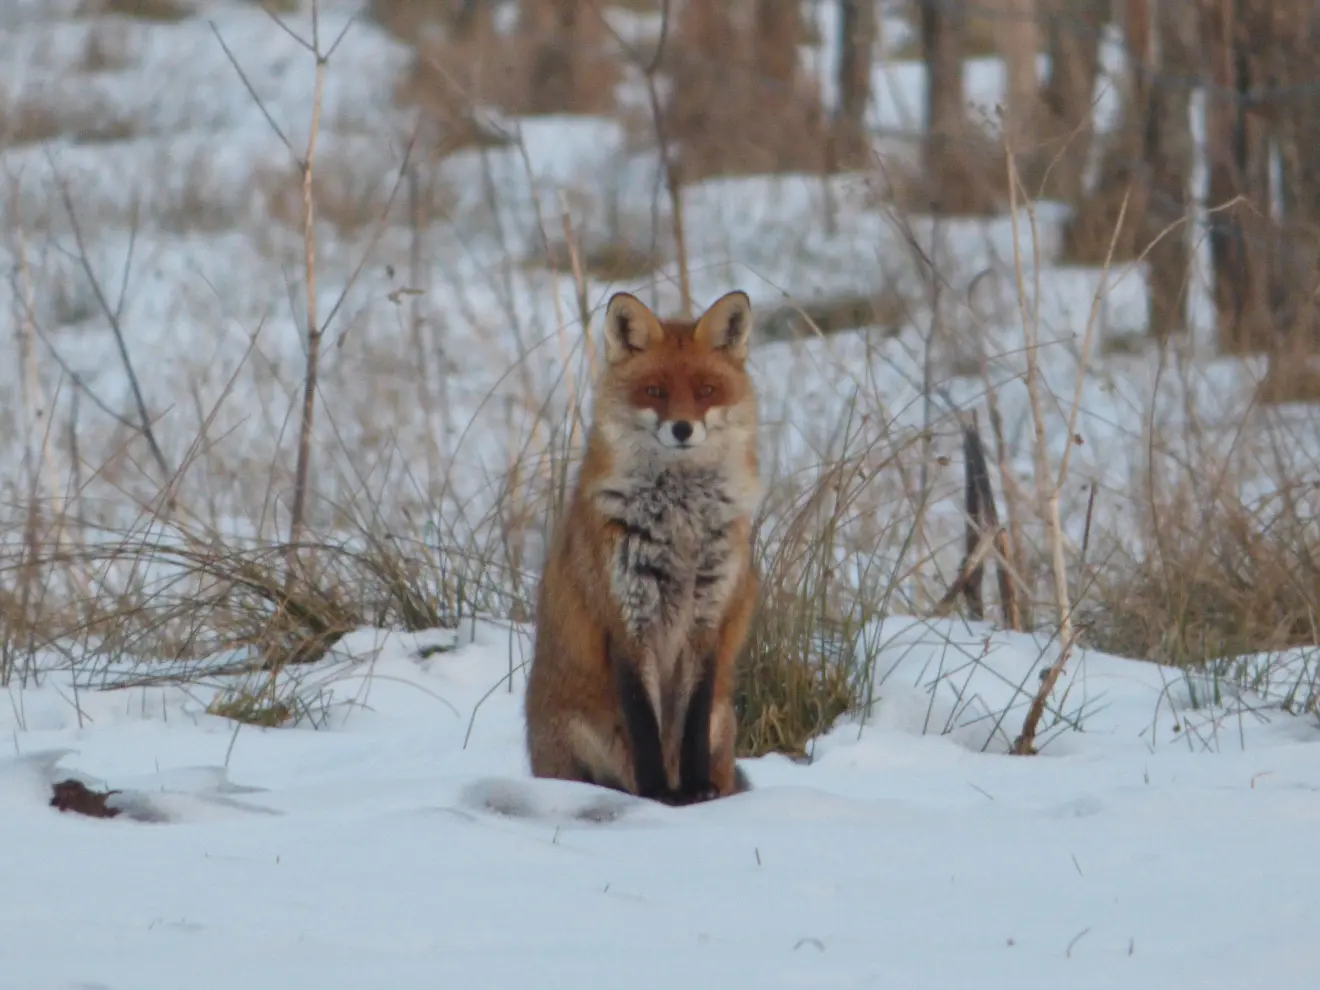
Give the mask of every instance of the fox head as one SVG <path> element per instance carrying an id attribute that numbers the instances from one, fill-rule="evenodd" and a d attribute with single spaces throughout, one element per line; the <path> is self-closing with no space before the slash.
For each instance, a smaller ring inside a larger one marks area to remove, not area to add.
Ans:
<path id="1" fill-rule="evenodd" d="M 725 456 L 754 443 L 757 415 L 755 394 L 745 366 L 753 321 L 750 301 L 745 293 L 736 290 L 719 298 L 696 320 L 662 320 L 630 293 L 616 293 L 608 303 L 604 327 L 606 367 L 597 391 L 596 419 L 615 443 L 637 442 L 663 457 Z"/>

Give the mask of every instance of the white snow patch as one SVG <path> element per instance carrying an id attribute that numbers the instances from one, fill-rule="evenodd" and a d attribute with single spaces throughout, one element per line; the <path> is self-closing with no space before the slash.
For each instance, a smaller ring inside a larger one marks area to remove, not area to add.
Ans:
<path id="1" fill-rule="evenodd" d="M 840 725 L 819 742 L 810 766 L 774 756 L 746 762 L 754 791 L 710 804 L 675 810 L 589 786 L 529 778 L 521 745 L 524 631 L 465 625 L 458 649 L 417 659 L 421 646 L 453 644 L 453 631 L 407 636 L 364 629 L 347 638 L 320 677 L 333 717 L 326 728 L 252 729 L 204 713 L 206 691 L 153 688 L 75 691 L 67 671 L 52 671 L 26 690 L 11 689 L 0 727 L 15 753 L 0 760 L 0 872 L 6 881 L 0 938 L 5 987 L 217 988 L 432 987 L 439 978 L 469 987 L 627 985 L 651 988 L 752 986 L 1105 987 L 1309 985 L 1318 886 L 1308 850 L 1320 818 L 1320 728 L 1257 700 L 1249 717 L 1159 701 L 1175 672 L 1102 655 L 1078 657 L 1064 714 L 1077 720 L 1033 760 L 979 751 L 988 731 L 961 696 L 1000 711 L 1037 666 L 1040 648 L 1027 637 L 906 620 L 884 623 L 873 719 Z M 71 777 L 123 791 L 110 801 L 125 812 L 112 822 L 83 819 L 46 808 L 49 781 Z M 1016 732 L 1021 711 L 1011 711 L 1003 730 Z M 1212 746 L 1205 724 L 1224 720 Z"/>

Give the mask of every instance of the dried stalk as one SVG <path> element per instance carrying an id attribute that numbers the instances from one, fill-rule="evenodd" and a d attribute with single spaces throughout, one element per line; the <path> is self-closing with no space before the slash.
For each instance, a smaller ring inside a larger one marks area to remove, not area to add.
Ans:
<path id="1" fill-rule="evenodd" d="M 661 23 L 656 47 L 649 60 L 643 61 L 635 50 L 622 38 L 597 5 L 596 12 L 611 35 L 643 74 L 659 155 L 664 171 L 665 188 L 670 203 L 672 232 L 674 239 L 679 281 L 681 315 L 689 320 L 692 316 L 692 298 L 685 229 L 681 170 L 674 156 L 664 120 L 664 111 L 656 80 L 668 41 L 672 19 L 671 12 L 672 0 L 661 0 Z"/>
<path id="2" fill-rule="evenodd" d="M 294 555 L 303 530 L 315 411 L 315 403 L 323 329 L 318 321 L 314 182 L 315 166 L 328 56 L 322 52 L 320 45 L 318 0 L 312 0 L 312 49 L 315 59 L 315 78 L 312 117 L 306 152 L 301 161 L 304 253 L 306 291 L 306 366 L 289 534 L 290 556 Z"/>
<path id="3" fill-rule="evenodd" d="M 1066 479 L 1085 380 L 1103 296 L 1117 241 L 1125 220 L 1130 192 L 1125 193 L 1111 239 L 1085 331 L 1073 400 L 1068 422 L 1068 441 L 1056 476 L 1051 484 L 1042 402 L 1040 395 L 1038 356 L 1038 316 L 1035 321 L 1027 314 L 1017 211 L 1017 195 L 1020 185 L 1012 153 L 1008 150 L 1007 161 L 1010 177 L 1010 205 L 1014 238 L 1014 262 L 1026 347 L 1026 381 L 1035 432 L 1035 456 L 1039 499 L 1050 545 L 1055 601 L 1058 613 L 1060 652 L 1055 662 L 1043 671 L 1040 686 L 1030 705 L 1021 730 L 1010 750 L 1017 755 L 1036 754 L 1035 738 L 1049 698 L 1071 655 L 1075 641 L 1060 512 L 1060 494 Z M 1038 253 L 1034 210 L 1028 205 L 1035 249 Z M 1039 307 L 1039 285 L 1033 302 Z M 1040 268 L 1038 257 L 1035 267 L 1037 282 Z"/>

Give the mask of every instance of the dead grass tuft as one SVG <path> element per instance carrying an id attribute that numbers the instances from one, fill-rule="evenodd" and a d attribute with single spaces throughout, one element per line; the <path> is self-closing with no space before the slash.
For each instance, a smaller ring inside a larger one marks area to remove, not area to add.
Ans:
<path id="1" fill-rule="evenodd" d="M 387 217 L 403 217 L 410 202 L 402 189 L 396 189 L 397 175 L 346 153 L 340 154 L 326 152 L 319 157 L 313 183 L 317 221 L 331 225 L 341 236 L 353 236 L 384 222 Z M 255 170 L 254 184 L 263 199 L 265 215 L 288 229 L 301 232 L 303 211 L 303 183 L 301 171 L 293 164 L 282 167 L 264 165 Z M 415 207 L 419 216 L 435 219 L 445 216 L 453 205 L 452 191 L 433 173 L 429 171 L 419 177 Z"/>
<path id="2" fill-rule="evenodd" d="M 790 340 L 822 334 L 826 335 L 845 331 L 878 328 L 887 335 L 897 334 L 911 320 L 911 306 L 898 290 L 890 288 L 873 294 L 859 295 L 840 295 L 808 300 L 769 311 L 761 318 L 759 332 L 765 340 Z"/>
<path id="3" fill-rule="evenodd" d="M 273 680 L 268 686 L 254 692 L 242 691 L 230 691 L 217 696 L 207 707 L 207 713 L 244 724 L 272 728 L 288 725 L 295 720 L 297 698 L 282 698 L 276 695 Z"/>
<path id="4" fill-rule="evenodd" d="M 639 280 L 657 271 L 663 264 L 663 259 L 648 249 L 623 241 L 612 241 L 586 246 L 580 249 L 576 259 L 584 275 L 605 282 L 625 282 Z M 545 257 L 543 251 L 533 254 L 529 264 L 536 267 L 549 267 L 558 272 L 572 272 L 574 265 L 574 252 L 566 242 L 551 242 L 549 258 Z"/>
<path id="5" fill-rule="evenodd" d="M 237 675 L 258 676 L 254 686 L 226 691 L 214 702 L 214 713 L 246 721 L 274 724 L 310 716 L 295 686 L 276 681 L 281 672 L 322 661 L 346 633 L 362 627 L 425 630 L 455 628 L 461 616 L 492 605 L 489 562 L 468 560 L 461 551 L 449 552 L 340 518 L 337 539 L 310 540 L 294 548 L 285 544 L 224 539 L 213 533 L 133 533 L 87 546 L 79 555 L 83 568 L 97 576 L 92 596 L 67 613 L 47 615 L 43 641 L 73 643 L 93 666 L 130 662 L 143 674 L 127 684 L 153 680 L 152 665 L 166 665 L 161 677 L 170 680 Z M 62 574 L 70 562 L 66 557 L 42 560 L 42 569 Z"/>
<path id="6" fill-rule="evenodd" d="M 24 97 L 16 99 L 0 84 L 0 147 L 11 147 L 41 143 L 58 137 L 64 132 L 64 123 L 55 107 L 47 102 Z"/>
<path id="7" fill-rule="evenodd" d="M 738 755 L 755 756 L 776 752 L 807 758 L 810 742 L 831 728 L 840 717 L 869 711 L 878 645 L 873 623 L 887 614 L 897 575 L 884 573 L 880 545 L 891 539 L 904 544 L 905 533 L 873 533 L 858 544 L 855 525 L 872 495 L 867 488 L 878 472 L 892 470 L 893 456 L 881 455 L 871 440 L 854 453 L 821 463 L 815 482 L 796 493 L 782 483 L 764 508 L 757 541 L 763 590 L 741 664 L 734 700 L 739 720 Z"/>
<path id="8" fill-rule="evenodd" d="M 227 177 L 214 167 L 209 156 L 202 151 L 185 163 L 174 163 L 167 158 L 158 166 L 175 174 L 163 178 L 158 195 L 154 197 L 147 212 L 147 218 L 164 231 L 175 234 L 194 232 L 218 232 L 234 228 L 236 216 L 241 214 L 243 204 Z"/>
<path id="9" fill-rule="evenodd" d="M 185 0 L 85 0 L 79 12 L 85 15 L 117 15 L 142 20 L 163 23 L 175 23 L 196 15 L 196 8 Z"/>
<path id="10" fill-rule="evenodd" d="M 126 140 L 141 132 L 140 124 L 132 118 L 121 115 L 109 108 L 72 101 L 61 101 L 48 93 L 24 92 L 15 97 L 0 84 L 0 147 L 15 147 L 42 143 L 65 137 L 75 143 L 87 144 Z"/>
<path id="11" fill-rule="evenodd" d="M 279 14 L 287 14 L 299 12 L 303 0 L 246 0 L 250 4 L 261 7 L 265 10 Z"/>
<path id="12" fill-rule="evenodd" d="M 1206 465 L 1155 502 L 1142 507 L 1139 537 L 1095 569 L 1094 584 L 1079 610 L 1080 626 L 1086 644 L 1117 655 L 1149 660 L 1192 671 L 1221 671 L 1232 667 L 1239 657 L 1312 645 L 1320 640 L 1320 507 L 1314 485 L 1282 486 L 1276 495 L 1253 502 L 1241 498 Z M 1302 710 L 1314 710 L 1320 695 L 1312 684 L 1296 702 Z"/>
<path id="13" fill-rule="evenodd" d="M 419 42 L 410 67 L 395 87 L 395 99 L 400 105 L 420 108 L 434 133 L 435 152 L 439 157 L 468 147 L 494 147 L 509 143 L 509 139 L 482 120 L 482 108 L 502 109 L 517 105 L 520 97 L 523 70 L 516 52 L 508 40 L 485 32 L 470 38 Z"/>
<path id="14" fill-rule="evenodd" d="M 125 25 L 107 21 L 95 24 L 87 30 L 81 55 L 77 66 L 80 71 L 90 73 L 121 71 L 133 65 L 135 58 Z"/>

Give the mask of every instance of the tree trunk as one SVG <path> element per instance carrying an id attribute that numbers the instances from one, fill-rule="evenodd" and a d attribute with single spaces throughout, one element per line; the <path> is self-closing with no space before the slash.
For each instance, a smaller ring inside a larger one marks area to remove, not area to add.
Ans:
<path id="1" fill-rule="evenodd" d="M 1249 122 L 1246 107 L 1252 83 L 1247 43 L 1242 24 L 1243 0 L 1202 0 L 1201 19 L 1204 58 L 1209 67 L 1206 106 L 1206 138 L 1209 173 L 1208 207 L 1215 210 L 1241 195 L 1247 202 L 1214 212 L 1209 221 L 1218 346 L 1223 353 L 1242 353 L 1270 349 L 1273 336 L 1267 305 L 1267 269 L 1263 250 L 1265 227 L 1255 217 L 1268 215 L 1268 185 L 1262 186 L 1264 156 L 1260 122 Z"/>
<path id="2" fill-rule="evenodd" d="M 1149 164 L 1158 153 L 1152 83 L 1156 77 L 1149 0 L 1120 0 L 1116 8 L 1132 72 L 1122 81 L 1118 125 L 1101 137 L 1097 179 L 1088 189 L 1082 183 L 1086 160 L 1069 153 L 1078 138 L 1091 133 L 1089 104 L 1084 114 L 1085 125 L 1073 134 L 1058 132 L 1059 139 L 1069 143 L 1055 169 L 1059 173 L 1052 193 L 1068 198 L 1076 209 L 1064 232 L 1064 256 L 1072 263 L 1101 265 L 1109 258 L 1115 263 L 1135 260 L 1149 245 L 1147 221 L 1154 192 Z"/>
<path id="3" fill-rule="evenodd" d="M 665 53 L 665 66 L 670 82 L 663 115 L 669 140 L 675 142 L 683 180 L 687 182 L 729 172 L 736 157 L 746 153 L 740 145 L 745 137 L 744 118 L 750 84 L 743 36 L 739 31 L 729 4 L 719 0 L 685 0 L 678 12 Z"/>
<path id="4" fill-rule="evenodd" d="M 533 114 L 561 112 L 574 106 L 577 87 L 575 63 L 571 49 L 576 18 L 576 0 L 539 0 L 535 3 L 524 2 L 521 12 L 524 28 L 533 38 L 534 50 L 528 94 L 528 111 Z"/>
<path id="5" fill-rule="evenodd" d="M 768 88 L 781 90 L 786 98 L 791 98 L 793 85 L 796 78 L 798 55 L 797 48 L 802 36 L 802 26 L 798 0 L 756 0 L 753 43 L 755 73 L 768 84 Z"/>
<path id="6" fill-rule="evenodd" d="M 522 112 L 534 115 L 564 113 L 598 115 L 611 113 L 615 108 L 614 92 L 621 73 L 616 59 L 608 50 L 609 36 L 592 0 L 522 0 L 519 6 L 518 26 L 521 44 L 526 45 L 526 90 Z"/>
<path id="7" fill-rule="evenodd" d="M 451 30 L 454 37 L 460 39 L 476 37 L 488 37 L 493 29 L 493 0 L 458 0 L 452 9 L 451 20 Z"/>
<path id="8" fill-rule="evenodd" d="M 677 14 L 676 34 L 665 50 L 665 69 L 670 83 L 665 114 L 668 135 L 678 145 L 684 183 L 719 176 L 824 171 L 829 165 L 830 141 L 817 81 L 801 78 L 796 55 L 803 25 L 795 5 L 782 0 L 758 0 L 754 6 L 727 0 L 685 0 Z"/>
<path id="9" fill-rule="evenodd" d="M 840 57 L 838 69 L 838 87 L 839 99 L 835 131 L 836 161 L 865 165 L 869 149 L 865 118 L 871 95 L 871 72 L 874 48 L 878 33 L 874 0 L 840 0 Z"/>
<path id="10" fill-rule="evenodd" d="M 1003 0 L 1002 9 L 998 10 L 994 26 L 997 47 L 1005 62 L 1007 73 L 1007 104 L 1005 118 L 1005 131 L 1013 149 L 1028 153 L 1038 120 L 1039 86 L 1036 65 L 1040 42 L 1035 0 Z"/>
<path id="11" fill-rule="evenodd" d="M 1256 0 L 1251 34 L 1258 52 L 1258 86 L 1267 93 L 1263 114 L 1252 114 L 1253 122 L 1271 123 L 1280 165 L 1278 195 L 1282 217 L 1268 262 L 1271 301 L 1277 327 L 1287 333 L 1295 346 L 1314 352 L 1320 347 L 1320 298 L 1316 298 L 1320 277 L 1320 120 L 1320 96 L 1313 85 L 1314 67 L 1320 59 L 1320 11 L 1275 0 Z"/>
<path id="12" fill-rule="evenodd" d="M 1110 0 L 1042 0 L 1047 18 L 1047 34 L 1050 56 L 1049 74 L 1041 92 L 1042 137 L 1046 140 L 1043 156 L 1047 161 L 1059 157 L 1050 170 L 1050 194 L 1070 203 L 1080 203 L 1084 193 L 1083 180 L 1094 136 L 1092 104 L 1100 69 L 1099 44 L 1102 32 L 1110 17 Z"/>
<path id="13" fill-rule="evenodd" d="M 1153 27 L 1159 41 L 1159 65 L 1152 64 L 1148 79 L 1150 105 L 1145 154 L 1151 180 L 1144 243 L 1154 242 L 1148 256 L 1149 267 L 1148 324 L 1150 332 L 1161 341 L 1186 329 L 1186 303 L 1191 260 L 1189 215 L 1194 149 L 1190 123 L 1190 88 L 1186 81 L 1196 76 L 1199 54 L 1195 9 L 1184 3 L 1158 4 Z"/>
<path id="14" fill-rule="evenodd" d="M 927 100 L 927 131 L 924 152 L 924 166 L 929 187 L 930 209 L 935 215 L 959 212 L 958 204 L 965 195 L 964 181 L 969 170 L 962 166 L 965 153 L 965 121 L 963 91 L 963 54 L 965 43 L 965 15 L 961 6 L 936 0 L 921 0 L 921 31 L 925 64 L 928 77 Z"/>

